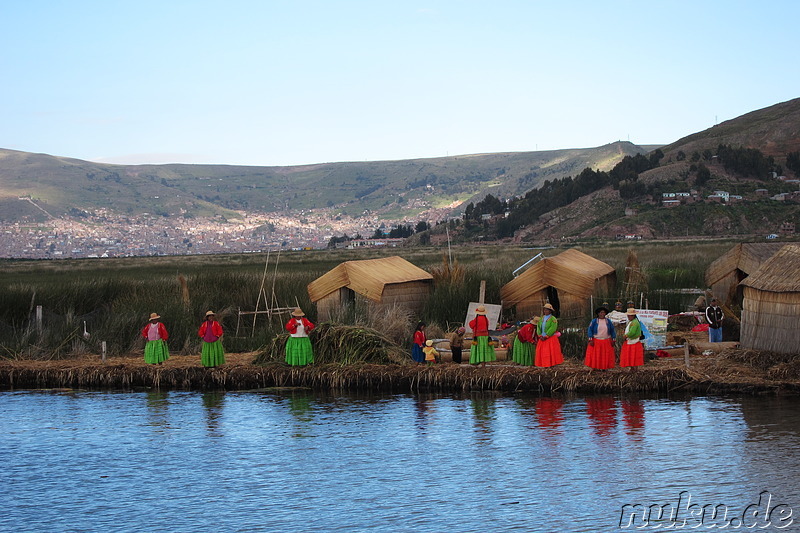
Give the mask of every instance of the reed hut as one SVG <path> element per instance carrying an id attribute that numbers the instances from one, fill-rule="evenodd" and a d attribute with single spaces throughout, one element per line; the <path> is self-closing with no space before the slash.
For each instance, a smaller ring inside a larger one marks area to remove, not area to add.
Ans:
<path id="1" fill-rule="evenodd" d="M 559 316 L 567 318 L 580 318 L 590 314 L 591 296 L 613 294 L 616 283 L 616 270 L 607 264 L 575 249 L 569 249 L 553 257 L 543 259 L 501 288 L 501 300 L 504 308 L 516 307 L 516 314 L 519 319 L 541 314 L 543 305 L 548 302 L 555 307 Z"/>
<path id="2" fill-rule="evenodd" d="M 330 320 L 334 313 L 349 305 L 355 304 L 356 299 L 361 298 L 371 307 L 388 306 L 401 306 L 418 315 L 429 298 L 432 289 L 433 279 L 432 275 L 400 257 L 393 256 L 385 258 L 344 262 L 309 284 L 308 291 L 311 301 L 317 305 L 318 320 L 323 321 Z"/>
<path id="3" fill-rule="evenodd" d="M 706 271 L 705 278 L 707 287 L 711 288 L 714 297 L 727 306 L 734 305 L 741 306 L 743 297 L 741 282 L 750 274 L 754 272 L 767 260 L 780 250 L 783 244 L 779 243 L 740 243 L 710 264 Z"/>
<path id="4" fill-rule="evenodd" d="M 745 348 L 785 353 L 800 353 L 800 245 L 790 244 L 784 246 L 741 283 L 744 293 L 740 332 L 740 346 Z"/>

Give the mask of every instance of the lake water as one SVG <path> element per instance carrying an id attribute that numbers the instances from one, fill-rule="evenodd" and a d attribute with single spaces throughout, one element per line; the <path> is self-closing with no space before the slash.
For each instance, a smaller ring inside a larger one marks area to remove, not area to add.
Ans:
<path id="1" fill-rule="evenodd" d="M 662 529 L 668 525 L 706 530 L 728 524 L 728 530 L 754 525 L 761 531 L 800 531 L 800 516 L 791 516 L 800 506 L 800 400 L 794 398 L 646 398 L 616 397 L 564 398 L 510 397 L 484 393 L 464 396 L 327 396 L 297 390 L 272 392 L 0 392 L 0 530 L 49 532 L 162 531 L 256 531 L 595 532 Z M 660 508 L 663 517 L 642 510 Z"/>

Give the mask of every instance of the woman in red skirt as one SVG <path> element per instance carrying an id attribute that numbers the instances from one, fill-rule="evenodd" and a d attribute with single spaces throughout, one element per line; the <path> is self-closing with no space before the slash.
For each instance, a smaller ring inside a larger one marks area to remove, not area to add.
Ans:
<path id="1" fill-rule="evenodd" d="M 641 325 L 634 308 L 628 308 L 626 313 L 628 321 L 625 331 L 625 342 L 623 343 L 620 355 L 620 367 L 632 367 L 632 370 L 644 364 L 644 348 L 641 340 L 642 332 Z"/>
<path id="2" fill-rule="evenodd" d="M 604 370 L 615 367 L 615 359 L 614 342 L 616 338 L 616 333 L 611 320 L 606 317 L 609 309 L 601 306 L 595 310 L 596 317 L 592 320 L 588 329 L 588 337 L 589 339 L 585 359 L 585 364 L 593 369 Z"/>
<path id="3" fill-rule="evenodd" d="M 544 305 L 542 318 L 537 326 L 537 332 L 539 339 L 536 347 L 535 356 L 535 366 L 540 367 L 551 367 L 563 363 L 564 359 L 559 340 L 559 335 L 557 331 L 558 323 L 556 317 L 552 314 L 554 310 L 553 306 L 549 303 Z"/>

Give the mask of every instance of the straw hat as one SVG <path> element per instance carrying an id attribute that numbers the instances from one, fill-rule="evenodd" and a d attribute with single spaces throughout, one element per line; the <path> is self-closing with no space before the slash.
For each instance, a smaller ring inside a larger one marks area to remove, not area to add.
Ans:
<path id="1" fill-rule="evenodd" d="M 548 309 L 552 311 L 555 311 L 554 307 L 549 303 L 544 304 L 544 309 Z"/>
<path id="2" fill-rule="evenodd" d="M 433 340 L 429 340 L 431 339 L 427 340 L 426 341 L 426 346 L 430 347 L 433 346 Z"/>
<path id="3" fill-rule="evenodd" d="M 151 313 L 149 319 L 150 320 L 154 320 L 162 318 L 156 313 Z"/>
<path id="4" fill-rule="evenodd" d="M 626 314 L 629 315 L 636 315 L 636 309 L 631 307 L 627 309 Z"/>
<path id="5" fill-rule="evenodd" d="M 292 316 L 299 317 L 305 316 L 305 313 L 298 307 L 297 309 L 296 307 L 292 313 Z"/>
<path id="6" fill-rule="evenodd" d="M 537 315 L 532 318 L 530 322 L 535 325 L 539 323 L 541 321 L 541 317 Z"/>
<path id="7" fill-rule="evenodd" d="M 485 306 L 481 305 L 476 308 L 476 314 L 481 315 L 486 315 L 486 310 Z"/>
<path id="8" fill-rule="evenodd" d="M 215 313 L 213 311 L 209 310 L 205 315 L 206 317 L 211 316 L 215 316 Z"/>

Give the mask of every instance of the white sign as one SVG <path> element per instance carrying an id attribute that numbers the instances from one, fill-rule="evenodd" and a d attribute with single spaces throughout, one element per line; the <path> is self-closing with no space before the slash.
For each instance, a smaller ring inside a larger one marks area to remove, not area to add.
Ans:
<path id="1" fill-rule="evenodd" d="M 477 316 L 475 311 L 478 306 L 483 305 L 485 308 L 490 330 L 494 330 L 497 329 L 502 309 L 502 306 L 498 304 L 483 304 L 476 302 L 470 302 L 469 304 L 464 326 L 466 333 L 471 335 L 472 331 L 468 323 Z"/>
<path id="2" fill-rule="evenodd" d="M 669 312 L 666 310 L 637 310 L 636 314 L 643 326 L 643 330 L 646 329 L 648 333 L 644 339 L 645 349 L 654 350 L 666 346 L 666 336 Z"/>

